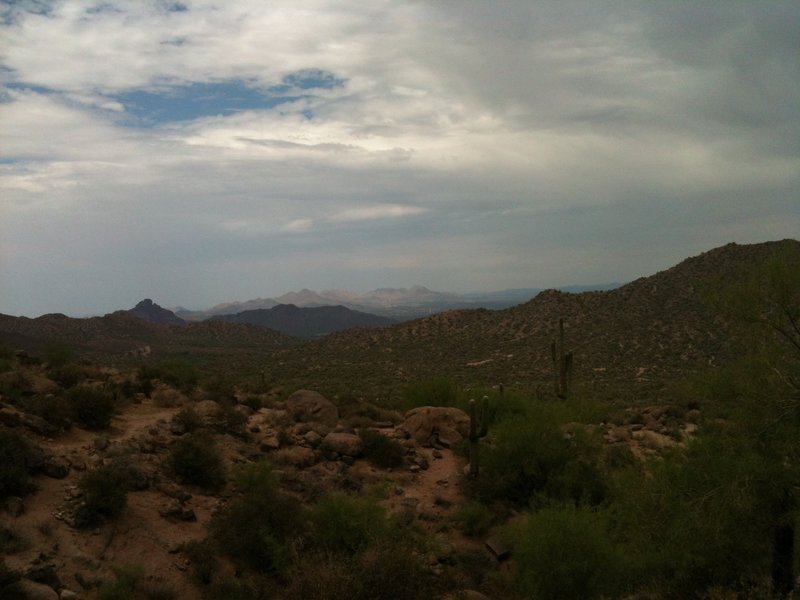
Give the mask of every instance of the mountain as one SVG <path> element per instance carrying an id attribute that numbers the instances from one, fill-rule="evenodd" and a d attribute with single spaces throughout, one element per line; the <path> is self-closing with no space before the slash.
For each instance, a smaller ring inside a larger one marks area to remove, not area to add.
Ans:
<path id="1" fill-rule="evenodd" d="M 529 387 L 552 386 L 551 342 L 556 338 L 558 319 L 565 319 L 566 348 L 574 352 L 575 378 L 598 390 L 631 385 L 657 393 L 667 381 L 675 380 L 697 370 L 721 364 L 735 356 L 733 324 L 712 308 L 707 298 L 722 281 L 738 281 L 747 271 L 765 271 L 775 253 L 788 253 L 800 260 L 800 243 L 794 240 L 748 245 L 729 244 L 683 261 L 670 269 L 611 290 L 574 293 L 547 290 L 522 305 L 495 311 L 480 309 L 448 311 L 383 329 L 335 333 L 302 348 L 290 348 L 277 352 L 273 359 L 282 365 L 287 377 L 314 376 L 308 385 L 326 386 L 354 384 L 388 393 L 397 382 L 441 375 L 464 383 L 509 384 Z"/>
<path id="2" fill-rule="evenodd" d="M 395 321 L 387 318 L 351 310 L 343 306 L 299 307 L 293 304 L 281 304 L 270 309 L 261 309 L 245 311 L 231 315 L 222 315 L 213 318 L 233 323 L 245 323 L 269 328 L 292 336 L 304 338 L 313 338 L 356 327 L 384 327 L 395 323 Z"/>
<path id="3" fill-rule="evenodd" d="M 150 299 L 144 299 L 133 308 L 127 311 L 130 314 L 148 322 L 154 323 L 180 325 L 185 325 L 186 321 L 176 315 L 171 311 L 161 307 Z"/>
<path id="4" fill-rule="evenodd" d="M 496 292 L 461 294 L 434 291 L 422 286 L 413 286 L 409 288 L 381 288 L 364 293 L 359 293 L 344 289 L 331 289 L 318 292 L 306 288 L 284 294 L 275 299 L 269 298 L 259 298 L 242 302 L 232 302 L 219 304 L 207 310 L 190 310 L 180 307 L 173 309 L 177 316 L 188 321 L 197 321 L 220 315 L 235 314 L 250 310 L 273 308 L 279 304 L 292 304 L 299 307 L 344 306 L 352 310 L 386 317 L 396 320 L 409 320 L 452 309 L 477 308 L 504 309 L 528 301 L 544 289 L 540 288 L 505 290 Z M 614 289 L 620 284 L 603 284 L 592 286 L 568 286 L 561 290 L 576 292 L 590 290 Z"/>

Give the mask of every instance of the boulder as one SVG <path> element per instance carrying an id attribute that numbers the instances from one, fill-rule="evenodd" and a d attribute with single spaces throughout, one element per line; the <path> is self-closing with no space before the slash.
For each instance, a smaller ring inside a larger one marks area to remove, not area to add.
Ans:
<path id="1" fill-rule="evenodd" d="M 442 445 L 451 445 L 456 444 L 464 437 L 468 436 L 470 419 L 464 411 L 453 407 L 428 407 L 417 407 L 407 412 L 404 419 L 399 428 L 419 443 L 426 443 L 434 434 Z"/>
<path id="2" fill-rule="evenodd" d="M 341 455 L 357 458 L 363 451 L 363 443 L 360 437 L 355 434 L 347 433 L 331 432 L 324 437 L 321 443 L 321 449 L 325 452 L 335 452 Z"/>
<path id="3" fill-rule="evenodd" d="M 193 407 L 195 412 L 207 423 L 215 418 L 220 409 L 220 405 L 216 401 L 210 400 L 204 400 L 196 403 Z"/>
<path id="4" fill-rule="evenodd" d="M 289 396 L 284 405 L 294 421 L 299 422 L 318 422 L 330 427 L 335 427 L 338 421 L 338 410 L 334 404 L 317 392 L 308 390 L 298 390 Z"/>
<path id="5" fill-rule="evenodd" d="M 41 470 L 45 476 L 56 479 L 63 479 L 68 475 L 70 467 L 69 461 L 61 457 L 48 456 L 45 460 Z"/>
<path id="6" fill-rule="evenodd" d="M 59 595 L 54 589 L 44 584 L 38 583 L 28 579 L 22 579 L 0 590 L 0 597 L 17 598 L 21 600 L 59 600 Z"/>

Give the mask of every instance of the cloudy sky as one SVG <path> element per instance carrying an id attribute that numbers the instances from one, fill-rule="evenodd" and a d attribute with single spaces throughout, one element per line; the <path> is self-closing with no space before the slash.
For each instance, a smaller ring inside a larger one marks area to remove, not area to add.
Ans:
<path id="1" fill-rule="evenodd" d="M 219 302 L 273 296 L 301 287 L 366 290 L 422 284 L 436 290 L 462 292 L 627 281 L 671 266 L 683 258 L 731 241 L 746 243 L 799 236 L 800 220 L 800 3 L 763 0 L 688 2 L 584 1 L 196 0 L 63 1 L 5 0 L 0 6 L 0 313 L 33 316 L 54 311 L 80 317 L 130 307 L 146 296 L 163 305 L 205 308 Z"/>

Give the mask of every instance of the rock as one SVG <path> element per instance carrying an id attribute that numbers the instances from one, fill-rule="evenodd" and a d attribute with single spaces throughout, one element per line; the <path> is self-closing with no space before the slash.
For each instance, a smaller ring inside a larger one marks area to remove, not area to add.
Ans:
<path id="1" fill-rule="evenodd" d="M 77 600 L 78 594 L 66 588 L 63 588 L 60 593 L 60 600 Z"/>
<path id="2" fill-rule="evenodd" d="M 325 452 L 335 452 L 339 454 L 357 458 L 363 451 L 363 443 L 361 439 L 358 435 L 349 433 L 342 433 L 332 432 L 325 436 L 321 443 L 321 449 Z"/>
<path id="3" fill-rule="evenodd" d="M 93 441 L 93 447 L 99 451 L 103 451 L 107 449 L 109 445 L 109 441 L 107 437 L 103 436 L 97 436 Z"/>
<path id="4" fill-rule="evenodd" d="M 641 432 L 642 436 L 641 442 L 646 446 L 654 450 L 659 450 L 670 447 L 675 446 L 676 442 L 668 436 L 649 430 L 644 430 Z"/>
<path id="5" fill-rule="evenodd" d="M 59 600 L 58 593 L 52 588 L 44 584 L 39 583 L 26 579 L 22 579 L 0 590 L 0 597 L 6 598 L 13 598 L 21 600 Z"/>
<path id="6" fill-rule="evenodd" d="M 63 479 L 68 475 L 70 466 L 68 461 L 63 458 L 50 456 L 46 458 L 41 470 L 44 475 L 56 479 Z"/>
<path id="7" fill-rule="evenodd" d="M 280 448 L 280 442 L 276 434 L 273 433 L 263 438 L 261 442 L 259 447 L 262 452 L 270 452 L 268 451 L 276 450 Z"/>
<path id="8" fill-rule="evenodd" d="M 493 536 L 486 540 L 485 545 L 499 561 L 505 560 L 510 556 L 511 552 L 510 550 L 503 540 L 497 536 Z"/>
<path id="9" fill-rule="evenodd" d="M 428 407 L 415 408 L 407 412 L 404 421 L 397 427 L 421 444 L 429 443 L 431 436 L 435 436 L 444 446 L 446 440 L 456 443 L 456 434 L 463 438 L 469 434 L 469 418 L 465 412 L 459 409 L 451 407 Z M 445 432 L 442 438 L 441 432 Z"/>
<path id="10" fill-rule="evenodd" d="M 220 405 L 216 401 L 210 400 L 204 400 L 196 403 L 193 407 L 195 411 L 202 420 L 207 423 L 213 420 L 216 416 L 220 409 Z"/>
<path id="11" fill-rule="evenodd" d="M 701 413 L 700 410 L 696 409 L 690 409 L 686 414 L 686 420 L 692 423 L 698 423 L 701 417 Z"/>
<path id="12" fill-rule="evenodd" d="M 317 447 L 321 442 L 323 438 L 317 431 L 311 430 L 306 433 L 303 437 L 304 441 L 309 444 L 309 446 L 313 447 Z"/>
<path id="13" fill-rule="evenodd" d="M 438 429 L 438 440 L 441 445 L 447 448 L 452 448 L 461 442 L 464 438 L 456 429 L 447 425 L 440 425 Z"/>
<path id="14" fill-rule="evenodd" d="M 620 426 L 612 428 L 608 433 L 607 436 L 608 441 L 612 443 L 624 442 L 630 440 L 631 436 L 631 432 L 625 427 Z"/>
<path id="15" fill-rule="evenodd" d="M 286 409 L 294 421 L 299 422 L 303 422 L 310 421 L 322 423 L 330 427 L 335 427 L 338 421 L 338 410 L 334 404 L 317 392 L 308 390 L 298 390 L 288 397 L 285 403 Z"/>
<path id="16" fill-rule="evenodd" d="M 46 437 L 54 437 L 60 430 L 41 417 L 26 413 L 20 413 L 19 420 L 21 424 L 33 432 Z"/>

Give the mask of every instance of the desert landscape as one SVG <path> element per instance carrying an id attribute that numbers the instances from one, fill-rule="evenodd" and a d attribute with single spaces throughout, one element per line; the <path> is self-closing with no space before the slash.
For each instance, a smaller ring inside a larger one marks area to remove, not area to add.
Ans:
<path id="1" fill-rule="evenodd" d="M 2 598 L 568 598 L 789 597 L 796 580 L 797 471 L 800 242 L 786 240 L 753 245 L 727 245 L 688 259 L 668 270 L 610 290 L 572 294 L 547 290 L 524 304 L 501 310 L 455 310 L 382 327 L 358 327 L 308 341 L 253 325 L 216 321 L 170 324 L 124 311 L 90 319 L 0 317 L 0 406 Z"/>

